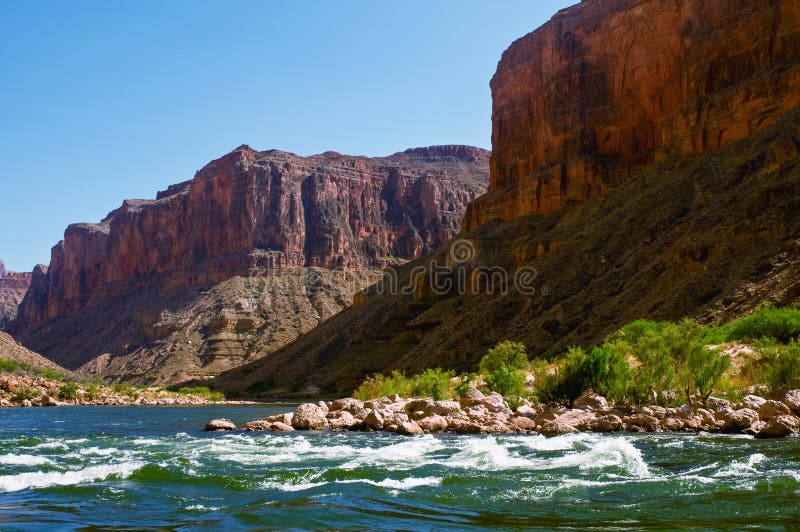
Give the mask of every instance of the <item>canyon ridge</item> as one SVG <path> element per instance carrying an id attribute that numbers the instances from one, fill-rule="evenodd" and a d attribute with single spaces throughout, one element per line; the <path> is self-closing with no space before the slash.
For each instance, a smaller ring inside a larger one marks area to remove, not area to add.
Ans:
<path id="1" fill-rule="evenodd" d="M 50 266 L 38 265 L 32 273 L 29 288 L 8 330 L 27 347 L 69 369 L 115 381 L 171 383 L 212 375 L 271 353 L 351 304 L 353 294 L 379 279 L 383 267 L 413 259 L 441 246 L 458 231 L 467 203 L 485 191 L 488 175 L 489 152 L 468 146 L 441 146 L 412 149 L 383 158 L 353 157 L 330 152 L 308 158 L 274 150 L 261 152 L 242 146 L 202 168 L 192 180 L 168 187 L 153 200 L 127 200 L 101 222 L 69 225 L 62 240 L 53 248 Z"/>

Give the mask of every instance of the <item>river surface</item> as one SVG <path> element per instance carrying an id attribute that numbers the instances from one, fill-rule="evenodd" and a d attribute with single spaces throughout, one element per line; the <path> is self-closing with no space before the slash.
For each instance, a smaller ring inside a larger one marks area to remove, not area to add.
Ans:
<path id="1" fill-rule="evenodd" d="M 202 433 L 206 420 L 226 416 L 238 423 L 291 409 L 287 405 L 189 407 L 67 407 L 0 410 L 0 530 L 317 530 L 334 528 L 352 530 L 579 529 L 583 530 L 698 529 L 754 529 L 793 530 L 800 525 L 800 438 L 761 442 L 742 436 L 644 435 L 568 435 L 549 439 L 539 436 L 403 436 L 353 433 Z"/>

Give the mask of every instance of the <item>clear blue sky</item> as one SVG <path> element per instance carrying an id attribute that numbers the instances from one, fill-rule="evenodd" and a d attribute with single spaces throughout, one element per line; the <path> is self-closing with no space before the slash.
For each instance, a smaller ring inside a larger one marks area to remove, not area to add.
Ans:
<path id="1" fill-rule="evenodd" d="M 70 222 L 97 222 L 126 198 L 150 198 L 167 185 L 191 178 L 204 164 L 245 143 L 259 149 L 276 148 L 304 155 L 333 150 L 348 154 L 385 155 L 411 147 L 439 144 L 469 144 L 490 148 L 490 79 L 503 50 L 517 38 L 534 29 L 575 0 L 516 0 L 338 1 L 268 0 L 256 1 L 150 0 L 73 1 L 0 0 L 0 257 L 9 269 L 27 271 L 37 263 L 49 263 L 50 251 Z"/>

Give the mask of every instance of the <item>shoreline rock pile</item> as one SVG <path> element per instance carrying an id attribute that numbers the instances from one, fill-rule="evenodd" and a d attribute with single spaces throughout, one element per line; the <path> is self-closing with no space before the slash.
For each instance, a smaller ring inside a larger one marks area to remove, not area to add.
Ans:
<path id="1" fill-rule="evenodd" d="M 373 432 L 389 432 L 406 435 L 431 433 L 480 434 L 540 434 L 548 436 L 579 432 L 682 432 L 693 433 L 708 432 L 749 434 L 759 438 L 781 438 L 800 432 L 800 390 L 793 390 L 787 393 L 782 401 L 770 400 L 750 394 L 739 403 L 711 397 L 705 405 L 696 407 L 686 405 L 676 408 L 653 406 L 635 408 L 611 406 L 604 397 L 589 391 L 575 400 L 571 409 L 553 405 L 534 404 L 524 399 L 513 410 L 504 397 L 494 392 L 487 395 L 473 388 L 458 401 L 448 400 L 437 401 L 429 398 L 404 399 L 396 395 L 379 399 L 363 401 L 353 398 L 338 399 L 331 402 L 307 403 L 299 405 L 294 411 L 246 423 L 241 428 L 246 431 L 341 430 Z M 205 430 L 236 430 L 236 426 L 228 420 L 211 420 Z"/>

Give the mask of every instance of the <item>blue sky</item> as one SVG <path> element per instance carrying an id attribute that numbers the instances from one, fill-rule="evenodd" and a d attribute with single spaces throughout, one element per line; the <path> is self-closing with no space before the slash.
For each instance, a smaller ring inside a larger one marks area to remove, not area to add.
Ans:
<path id="1" fill-rule="evenodd" d="M 69 223 L 98 221 L 127 198 L 151 198 L 167 185 L 191 178 L 204 164 L 245 143 L 261 150 L 275 148 L 305 155 L 331 150 L 360 155 L 387 155 L 410 147 L 440 144 L 470 144 L 490 148 L 490 79 L 503 50 L 517 38 L 535 29 L 560 9 L 578 1 L 501 0 L 355 1 L 264 0 L 260 1 L 149 0 L 75 1 L 0 0 L 0 256 L 9 270 L 28 271 L 37 263 L 49 263 L 50 251 Z"/>

